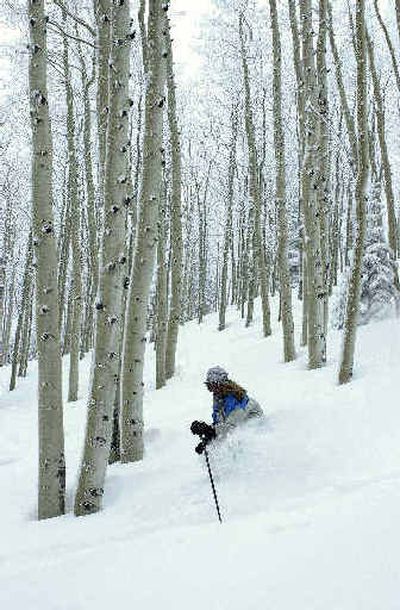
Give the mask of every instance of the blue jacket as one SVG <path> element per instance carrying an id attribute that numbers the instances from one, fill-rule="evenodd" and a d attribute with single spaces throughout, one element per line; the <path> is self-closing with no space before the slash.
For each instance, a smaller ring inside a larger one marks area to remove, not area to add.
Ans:
<path id="1" fill-rule="evenodd" d="M 245 410 L 249 401 L 249 397 L 246 395 L 241 401 L 236 398 L 233 394 L 229 394 L 222 398 L 214 397 L 212 416 L 213 424 L 215 425 L 225 420 L 234 410 L 239 409 Z"/>

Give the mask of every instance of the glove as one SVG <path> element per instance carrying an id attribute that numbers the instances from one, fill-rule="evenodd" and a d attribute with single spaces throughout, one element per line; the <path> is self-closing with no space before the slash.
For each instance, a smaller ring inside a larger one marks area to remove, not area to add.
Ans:
<path id="1" fill-rule="evenodd" d="M 202 421 L 194 420 L 196 421 L 193 421 L 190 427 L 191 432 L 195 435 L 199 435 L 200 436 L 202 432 L 203 426 L 208 425 L 204 422 L 200 422 Z"/>
<path id="2" fill-rule="evenodd" d="M 199 455 L 201 455 L 204 451 L 206 447 L 206 443 L 203 441 L 202 440 L 195 448 L 195 452 Z"/>
<path id="3" fill-rule="evenodd" d="M 190 429 L 192 433 L 201 437 L 201 439 L 207 443 L 214 439 L 216 437 L 216 433 L 213 427 L 204 422 L 198 421 L 196 420 L 192 422 Z"/>

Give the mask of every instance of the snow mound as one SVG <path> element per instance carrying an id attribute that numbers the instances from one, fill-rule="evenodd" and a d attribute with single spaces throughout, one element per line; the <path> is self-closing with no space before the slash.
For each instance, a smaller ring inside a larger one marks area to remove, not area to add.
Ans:
<path id="1" fill-rule="evenodd" d="M 162 390 L 154 391 L 154 354 L 149 346 L 146 368 L 145 431 L 146 452 L 144 461 L 129 465 L 116 464 L 108 469 L 103 512 L 89 517 L 74 519 L 71 511 L 84 434 L 90 358 L 83 360 L 79 402 L 65 405 L 68 501 L 68 515 L 44 522 L 35 521 L 37 444 L 36 367 L 32 366 L 28 376 L 11 395 L 7 391 L 9 370 L 0 370 L 0 465 L 2 544 L 0 548 L 0 607 L 15 610 L 107 610 L 117 604 L 152 608 L 229 610 L 258 610 L 263 607 L 279 610 L 398 610 L 400 479 L 400 411 L 398 407 L 398 376 L 400 357 L 400 325 L 394 319 L 359 327 L 354 382 L 340 388 L 336 382 L 341 335 L 331 330 L 329 337 L 329 362 L 324 369 L 308 372 L 305 353 L 298 347 L 298 360 L 285 366 L 281 359 L 281 337 L 277 322 L 277 301 L 273 301 L 273 337 L 262 339 L 259 309 L 253 328 L 245 329 L 235 310 L 229 310 L 227 330 L 218 333 L 216 316 L 209 316 L 203 324 L 189 323 L 181 329 L 177 374 Z M 189 431 L 192 419 L 211 420 L 211 401 L 203 383 L 206 370 L 215 362 L 224 368 L 260 402 L 266 415 L 264 420 L 255 420 L 209 448 L 209 456 L 222 513 L 222 526 L 218 522 L 204 457 L 193 452 L 197 440 Z M 300 306 L 296 314 L 296 328 L 300 328 Z"/>

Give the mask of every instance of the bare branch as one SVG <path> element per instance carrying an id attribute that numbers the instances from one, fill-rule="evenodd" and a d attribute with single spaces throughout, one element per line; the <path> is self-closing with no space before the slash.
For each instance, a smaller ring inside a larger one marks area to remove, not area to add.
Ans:
<path id="1" fill-rule="evenodd" d="M 86 28 L 93 37 L 95 37 L 96 33 L 94 29 L 86 22 L 82 19 L 80 18 L 76 15 L 72 13 L 66 8 L 65 3 L 60 0 L 53 0 L 54 4 L 60 8 L 62 10 L 71 18 L 76 22 Z"/>
<path id="2" fill-rule="evenodd" d="M 58 34 L 67 36 L 69 38 L 87 45 L 95 49 L 98 48 L 94 44 L 86 40 L 72 35 L 66 32 L 65 31 L 58 23 L 51 20 L 48 21 L 48 22 L 51 27 L 50 28 L 53 32 Z M 58 32 L 53 28 L 57 28 Z"/>

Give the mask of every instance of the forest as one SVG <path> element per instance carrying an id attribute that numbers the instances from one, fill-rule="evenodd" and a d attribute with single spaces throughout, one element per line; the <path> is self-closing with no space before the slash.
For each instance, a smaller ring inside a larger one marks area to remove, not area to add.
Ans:
<path id="1" fill-rule="evenodd" d="M 183 568 L 193 560 L 173 528 L 183 524 L 206 565 L 218 535 L 213 499 L 202 458 L 193 454 L 190 420 L 210 415 L 203 383 L 208 367 L 225 366 L 259 398 L 266 416 L 261 428 L 249 424 L 221 441 L 202 437 L 215 501 L 220 487 L 223 525 L 231 503 L 231 528 L 222 532 L 214 572 L 225 554 L 236 557 L 231 537 L 243 535 L 245 561 L 264 560 L 270 543 L 291 583 L 297 573 L 285 557 L 308 545 L 297 529 L 293 540 L 256 542 L 260 523 L 293 523 L 278 511 L 318 488 L 318 545 L 334 550 L 333 512 L 355 518 L 341 528 L 349 541 L 356 519 L 335 497 L 320 499 L 327 489 L 357 488 L 357 481 L 397 482 L 386 490 L 385 510 L 400 505 L 397 486 L 400 468 L 396 378 L 400 353 L 400 173 L 400 0 L 4 0 L 0 27 L 0 129 L 0 419 L 4 434 L 4 504 L 15 498 L 0 520 L 3 525 L 17 513 L 25 528 L 48 522 L 49 529 L 10 530 L 9 545 L 17 549 L 13 564 L 24 563 L 22 548 L 42 549 L 45 557 L 71 535 L 77 548 L 91 548 L 105 527 L 118 526 L 120 538 L 153 550 L 172 544 L 170 560 Z M 358 583 L 370 569 L 377 579 L 371 590 L 349 582 L 343 599 L 325 583 L 313 603 L 301 584 L 299 597 L 274 574 L 255 573 L 274 583 L 271 608 L 365 610 L 396 609 L 395 576 L 381 566 L 375 573 L 372 547 L 382 539 L 359 530 L 370 560 Z M 51 587 L 47 606 L 44 579 L 19 588 L 16 568 L 6 573 L 4 599 L 19 591 L 11 608 L 71 609 L 108 607 L 117 594 L 108 597 L 59 595 L 68 578 Z M 209 608 L 258 608 L 270 598 L 265 584 L 250 598 L 243 591 L 252 584 L 249 574 L 232 598 L 215 597 Z M 164 575 L 168 607 L 184 608 L 194 585 L 171 586 L 172 575 Z M 373 515 L 374 498 L 357 496 L 353 501 L 368 523 L 398 523 L 382 511 Z M 144 587 L 136 601 L 149 610 L 163 601 Z M 317 550 L 311 558 L 298 560 L 318 577 Z M 138 525 L 160 537 L 147 545 Z M 132 569 L 146 584 L 152 577 L 135 564 Z M 386 549 L 395 564 L 398 553 L 388 536 Z M 129 600 L 129 586 L 120 582 L 121 604 Z M 193 573 L 206 577 L 207 566 L 194 565 Z M 191 528 L 203 523 L 205 542 Z M 359 569 L 349 556 L 346 573 Z M 101 561 L 92 569 L 101 580 Z M 256 508 L 246 513 L 246 497 Z M 312 499 L 303 518 L 311 518 Z"/>

